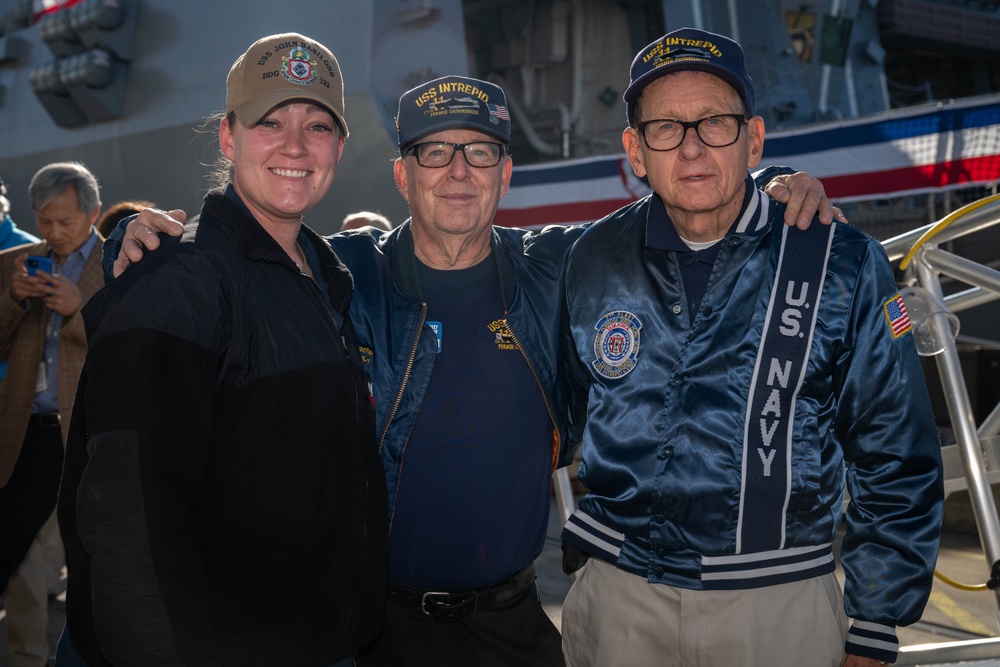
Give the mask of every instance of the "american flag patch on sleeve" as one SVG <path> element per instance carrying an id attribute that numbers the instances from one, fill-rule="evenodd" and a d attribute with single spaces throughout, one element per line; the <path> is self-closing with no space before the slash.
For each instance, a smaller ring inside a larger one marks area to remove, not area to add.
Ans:
<path id="1" fill-rule="evenodd" d="M 911 330 L 911 324 L 903 299 L 898 293 L 896 296 L 886 302 L 883 307 L 888 324 L 893 334 L 894 338 L 898 338 Z"/>

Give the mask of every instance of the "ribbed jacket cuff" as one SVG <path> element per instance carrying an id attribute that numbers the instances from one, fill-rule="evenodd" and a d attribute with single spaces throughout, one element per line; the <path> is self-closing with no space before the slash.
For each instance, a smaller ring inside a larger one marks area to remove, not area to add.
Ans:
<path id="1" fill-rule="evenodd" d="M 849 631 L 845 649 L 847 653 L 867 657 L 892 663 L 896 660 L 899 646 L 896 634 L 895 626 L 872 622 L 855 620 Z"/>

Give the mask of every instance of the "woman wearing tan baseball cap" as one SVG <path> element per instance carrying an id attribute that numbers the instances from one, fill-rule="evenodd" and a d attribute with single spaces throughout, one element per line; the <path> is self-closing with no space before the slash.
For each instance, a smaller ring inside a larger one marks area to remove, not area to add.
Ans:
<path id="1" fill-rule="evenodd" d="M 226 187 L 208 193 L 200 215 L 184 234 L 98 294 L 85 310 L 90 348 L 78 391 L 67 449 L 59 513 L 70 568 L 66 626 L 57 657 L 59 667 L 119 665 L 212 665 L 325 667 L 345 658 L 379 631 L 385 595 L 387 490 L 374 438 L 374 408 L 348 314 L 353 278 L 324 241 L 302 223 L 302 215 L 327 194 L 347 136 L 341 74 L 335 56 L 316 41 L 291 32 L 259 39 L 234 64 L 228 76 L 226 116 L 220 121 L 220 146 L 228 163 Z"/>

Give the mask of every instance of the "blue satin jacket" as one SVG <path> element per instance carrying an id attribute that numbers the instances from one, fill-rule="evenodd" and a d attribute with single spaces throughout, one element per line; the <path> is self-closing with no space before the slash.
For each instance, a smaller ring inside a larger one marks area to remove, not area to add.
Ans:
<path id="1" fill-rule="evenodd" d="M 895 626 L 917 621 L 929 596 L 939 537 L 943 500 L 940 446 L 913 337 L 893 306 L 898 293 L 890 265 L 879 243 L 848 225 L 835 226 L 811 343 L 794 405 L 783 493 L 747 500 L 757 453 L 745 445 L 745 434 L 758 427 L 767 436 L 766 421 L 748 413 L 748 403 L 781 246 L 783 206 L 754 189 L 734 226 L 722 241 L 698 313 L 689 313 L 676 253 L 647 245 L 647 225 L 669 224 L 661 204 L 648 197 L 595 223 L 575 244 L 567 266 L 568 343 L 577 353 L 569 372 L 574 396 L 570 437 L 582 442 L 580 479 L 590 491 L 564 529 L 563 538 L 595 556 L 654 582 L 692 589 L 754 588 L 815 576 L 834 569 L 831 545 L 843 516 L 847 524 L 841 559 L 846 574 L 845 609 L 854 620 L 846 651 L 890 661 L 896 654 Z M 759 518 L 779 527 L 775 544 L 762 547 L 754 540 Z M 647 216 L 658 205 L 662 215 Z M 845 490 L 851 499 L 844 513 Z"/>
<path id="2" fill-rule="evenodd" d="M 405 447 L 419 409 L 436 359 L 437 341 L 426 320 L 426 305 L 420 300 L 410 220 L 389 233 L 375 230 L 343 233 L 328 237 L 331 246 L 354 276 L 355 287 L 350 314 L 360 343 L 363 360 L 373 380 L 373 394 L 376 404 L 378 445 L 386 471 L 391 515 Z M 553 425 L 552 466 L 569 464 L 574 453 L 566 448 L 566 383 L 560 355 L 560 307 L 566 257 L 573 242 L 583 231 L 583 227 L 552 227 L 539 232 L 493 227 L 492 260 L 497 262 L 508 326 L 542 390 Z"/>

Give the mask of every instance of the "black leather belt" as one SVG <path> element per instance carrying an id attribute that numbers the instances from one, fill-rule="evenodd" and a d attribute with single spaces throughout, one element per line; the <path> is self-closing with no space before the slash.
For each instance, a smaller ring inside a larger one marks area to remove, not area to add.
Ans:
<path id="1" fill-rule="evenodd" d="M 452 591 L 424 591 L 389 582 L 387 589 L 389 598 L 402 602 L 419 605 L 422 613 L 442 622 L 456 621 L 477 610 L 495 609 L 512 600 L 535 581 L 535 569 L 532 565 L 493 586 L 483 589 Z"/>
<path id="2" fill-rule="evenodd" d="M 60 417 L 58 412 L 47 412 L 43 413 L 34 413 L 30 415 L 29 422 L 29 426 L 42 427 L 58 427 L 60 424 Z"/>

